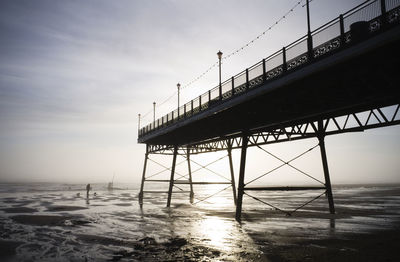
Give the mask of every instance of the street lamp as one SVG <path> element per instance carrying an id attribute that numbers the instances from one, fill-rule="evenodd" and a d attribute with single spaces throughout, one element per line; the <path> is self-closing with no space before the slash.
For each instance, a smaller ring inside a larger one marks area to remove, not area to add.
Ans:
<path id="1" fill-rule="evenodd" d="M 141 114 L 138 114 L 138 130 L 140 130 L 140 124 L 141 118 Z"/>
<path id="2" fill-rule="evenodd" d="M 219 63 L 219 98 L 221 101 L 222 97 L 222 91 L 221 76 L 221 59 L 223 54 L 220 50 L 217 54 L 218 55 Z"/>
<path id="3" fill-rule="evenodd" d="M 156 102 L 153 102 L 153 121 L 155 124 L 155 112 Z"/>
<path id="4" fill-rule="evenodd" d="M 309 0 L 306 0 L 306 4 L 307 18 L 307 44 L 308 54 L 310 61 L 313 57 L 313 53 L 312 55 L 313 47 L 312 38 L 310 24 L 310 13 L 309 4 Z"/>
<path id="5" fill-rule="evenodd" d="M 179 114 L 180 102 L 180 85 L 181 87 L 180 83 L 177 84 L 178 94 L 178 116 L 179 118 Z"/>

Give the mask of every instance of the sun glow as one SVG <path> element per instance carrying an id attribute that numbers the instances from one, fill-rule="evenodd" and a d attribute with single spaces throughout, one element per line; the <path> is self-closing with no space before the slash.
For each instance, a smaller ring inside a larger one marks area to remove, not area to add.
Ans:
<path id="1" fill-rule="evenodd" d="M 236 236 L 237 228 L 236 223 L 232 220 L 225 219 L 220 217 L 212 216 L 206 216 L 195 224 L 194 229 L 194 234 L 202 237 L 202 240 L 209 245 L 220 250 L 231 251 L 235 245 L 235 243 L 237 240 Z"/>

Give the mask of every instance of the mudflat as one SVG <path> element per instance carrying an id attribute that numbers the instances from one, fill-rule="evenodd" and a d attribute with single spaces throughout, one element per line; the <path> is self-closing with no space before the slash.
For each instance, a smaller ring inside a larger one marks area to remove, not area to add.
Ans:
<path id="1" fill-rule="evenodd" d="M 49 193 L 47 184 L 46 190 L 25 191 L 17 193 L 2 193 L 0 215 L 0 257 L 5 261 L 41 261 L 45 260 L 60 261 L 66 260 L 86 261 L 352 261 L 400 261 L 398 246 L 400 242 L 400 186 L 343 186 L 334 189 L 336 214 L 329 214 L 327 200 L 323 197 L 301 209 L 293 212 L 297 206 L 314 197 L 313 192 L 297 192 L 292 194 L 266 193 L 257 196 L 280 207 L 283 211 L 271 208 L 250 198 L 246 198 L 241 223 L 235 221 L 235 208 L 230 192 L 223 192 L 220 196 L 190 205 L 188 196 L 176 195 L 170 208 L 165 207 L 165 196 L 148 194 L 142 209 L 137 204 L 137 189 L 130 189 L 115 191 L 97 190 L 97 196 L 91 195 L 88 200 L 84 197 L 76 197 L 76 190 L 67 189 Z M 196 197 L 201 199 L 211 192 L 207 190 L 196 192 Z"/>

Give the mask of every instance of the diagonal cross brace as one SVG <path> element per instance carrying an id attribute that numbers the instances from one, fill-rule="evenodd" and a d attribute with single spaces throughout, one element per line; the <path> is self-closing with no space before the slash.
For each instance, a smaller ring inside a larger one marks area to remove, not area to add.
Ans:
<path id="1" fill-rule="evenodd" d="M 321 181 L 309 175 L 295 167 L 289 164 L 292 162 L 297 159 L 316 148 L 317 146 L 318 148 L 318 143 L 317 145 L 309 149 L 304 152 L 293 158 L 288 161 L 285 161 L 281 159 L 269 152 L 257 145 L 257 147 L 258 147 L 267 153 L 284 163 L 271 170 L 259 176 L 245 184 L 246 185 L 247 185 L 254 182 L 263 177 L 269 174 L 286 165 L 287 165 L 298 171 L 307 176 L 324 185 L 325 184 Z"/>
<path id="2" fill-rule="evenodd" d="M 192 170 L 192 174 L 203 169 L 207 170 L 212 173 L 228 181 L 230 181 L 231 180 L 218 173 L 208 168 L 207 167 L 219 161 L 228 156 L 229 155 L 224 155 L 226 156 L 220 157 L 220 158 L 209 163 L 205 165 L 203 165 L 197 162 L 192 159 L 189 160 L 199 166 L 201 167 L 197 169 L 193 171 Z M 183 175 L 178 174 L 181 176 L 177 179 L 179 179 L 188 175 L 189 174 Z"/>
<path id="3" fill-rule="evenodd" d="M 265 201 L 261 199 L 251 195 L 246 192 L 243 193 L 250 197 L 257 201 L 258 201 L 266 205 L 287 215 L 287 216 L 291 216 L 292 214 L 318 199 L 323 195 L 327 193 L 326 192 L 325 190 L 324 192 L 318 195 L 312 199 L 308 201 L 296 208 L 291 211 L 284 210 Z"/>

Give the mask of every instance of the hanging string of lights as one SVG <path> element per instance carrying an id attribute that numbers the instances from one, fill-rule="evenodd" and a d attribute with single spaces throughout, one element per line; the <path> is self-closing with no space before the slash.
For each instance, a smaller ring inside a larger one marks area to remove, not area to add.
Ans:
<path id="1" fill-rule="evenodd" d="M 244 50 L 264 36 L 271 30 L 276 26 L 283 20 L 287 18 L 298 6 L 304 7 L 307 5 L 305 4 L 302 5 L 300 4 L 306 0 L 300 0 L 283 15 L 277 20 L 269 26 L 269 27 L 254 38 L 249 41 L 245 44 L 235 50 L 227 55 L 222 57 L 222 60 L 226 60 Z M 214 68 L 218 65 L 219 62 L 217 61 L 208 68 L 202 73 L 195 78 L 190 81 L 186 84 L 181 87 L 181 89 L 184 89 L 189 87 L 202 78 Z M 175 92 L 158 105 L 158 107 L 160 107 L 176 96 L 177 92 L 176 90 Z M 143 119 L 150 115 L 150 113 L 154 110 L 150 110 L 143 115 L 140 117 Z M 314 0 L 309 0 L 310 3 Z"/>
<path id="2" fill-rule="evenodd" d="M 299 6 L 304 0 L 300 0 L 302 1 L 299 1 L 288 11 L 264 31 L 248 42 L 239 48 L 225 56 L 222 57 L 222 60 L 225 60 L 238 53 L 242 51 L 258 40 L 262 37 L 269 31 L 271 30 L 277 25 Z M 200 79 L 215 67 L 218 65 L 218 61 L 217 61 L 201 74 L 185 85 L 182 86 L 182 89 L 186 88 L 190 86 L 194 83 L 198 81 Z M 303 7 L 307 6 L 305 4 L 301 6 Z M 312 0 L 308 1 L 312 3 Z"/>
<path id="3" fill-rule="evenodd" d="M 160 107 L 166 103 L 174 97 L 176 96 L 177 92 L 176 90 L 173 94 L 172 94 L 166 99 L 162 102 L 158 104 L 158 107 Z M 143 119 L 150 115 L 150 113 L 154 112 L 153 111 L 152 109 L 150 110 L 140 117 Z"/>

